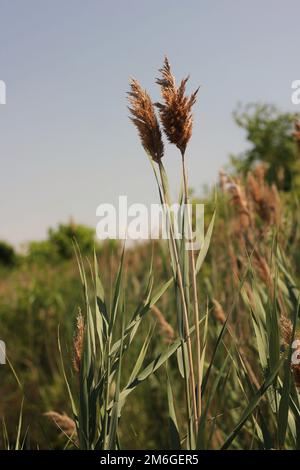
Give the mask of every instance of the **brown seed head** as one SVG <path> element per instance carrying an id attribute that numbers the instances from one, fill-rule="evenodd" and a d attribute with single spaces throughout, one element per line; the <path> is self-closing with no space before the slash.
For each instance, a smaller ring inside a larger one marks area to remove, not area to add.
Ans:
<path id="1" fill-rule="evenodd" d="M 269 288 L 273 290 L 272 279 L 270 267 L 264 255 L 261 254 L 259 250 L 255 247 L 253 249 L 253 255 L 252 259 L 254 266 L 255 266 L 260 277 L 263 281 Z"/>
<path id="2" fill-rule="evenodd" d="M 74 420 L 64 413 L 65 414 L 61 414 L 55 411 L 50 411 L 43 414 L 53 421 L 60 430 L 69 437 L 73 437 L 77 438 L 77 434 L 76 427 Z"/>
<path id="3" fill-rule="evenodd" d="M 231 179 L 231 183 L 227 189 L 232 195 L 231 203 L 234 205 L 237 210 L 239 215 L 239 221 L 240 229 L 243 231 L 247 230 L 251 224 L 251 213 L 249 209 L 248 203 L 244 188 L 240 182 L 241 181 Z"/>
<path id="4" fill-rule="evenodd" d="M 161 77 L 155 81 L 160 85 L 163 103 L 155 103 L 159 110 L 160 118 L 165 132 L 169 141 L 177 146 L 183 155 L 184 155 L 188 142 L 192 136 L 193 116 L 190 110 L 196 101 L 196 96 L 199 88 L 189 97 L 185 95 L 187 81 L 188 81 L 189 76 L 182 80 L 179 87 L 176 86 L 175 79 L 171 72 L 169 61 L 168 62 L 167 56 L 164 61 L 164 65 L 162 69 L 160 69 Z"/>
<path id="5" fill-rule="evenodd" d="M 76 332 L 74 340 L 74 349 L 73 366 L 75 371 L 78 372 L 80 371 L 81 358 L 82 354 L 84 337 L 84 320 L 82 315 L 80 311 L 77 317 Z"/>
<path id="6" fill-rule="evenodd" d="M 280 330 L 283 343 L 287 349 L 290 345 L 292 340 L 293 332 L 293 326 L 291 321 L 285 315 L 281 315 L 280 318 Z"/>
<path id="7" fill-rule="evenodd" d="M 256 178 L 255 178 L 253 173 L 249 173 L 247 180 L 249 190 L 252 197 L 252 198 L 256 204 L 261 204 L 263 197 L 262 190 L 263 188 Z"/>
<path id="8" fill-rule="evenodd" d="M 145 90 L 144 91 L 137 80 L 131 78 L 130 85 L 131 91 L 128 93 L 130 106 L 128 108 L 131 114 L 130 118 L 138 130 L 142 145 L 147 153 L 148 153 L 155 162 L 159 162 L 163 156 L 164 152 L 164 147 L 161 133 L 158 121 L 155 112 L 153 104 L 150 97 Z"/>
<path id="9" fill-rule="evenodd" d="M 265 225 L 275 224 L 279 224 L 280 220 L 280 200 L 277 189 L 275 185 L 270 186 L 265 182 L 266 167 L 262 164 L 256 167 L 253 172 L 248 174 L 247 182 L 250 195 L 254 203 L 256 212 L 260 217 L 264 221 Z"/>

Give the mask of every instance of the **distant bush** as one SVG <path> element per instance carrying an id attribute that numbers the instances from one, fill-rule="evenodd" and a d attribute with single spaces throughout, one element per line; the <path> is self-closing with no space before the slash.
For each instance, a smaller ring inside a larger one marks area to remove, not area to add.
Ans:
<path id="1" fill-rule="evenodd" d="M 79 246 L 82 253 L 92 253 L 95 241 L 95 232 L 92 228 L 82 225 L 78 225 L 74 223 L 67 224 L 69 225 L 60 224 L 57 229 L 49 229 L 49 242 L 55 249 L 60 257 L 64 259 L 70 259 L 73 255 L 73 248 L 72 241 L 76 240 Z"/>
<path id="2" fill-rule="evenodd" d="M 43 262 L 47 260 L 54 262 L 71 259 L 74 253 L 72 241 L 76 240 L 83 254 L 93 252 L 95 242 L 94 231 L 92 228 L 83 225 L 72 223 L 67 224 L 61 224 L 55 229 L 49 229 L 48 234 L 48 240 L 37 242 L 31 242 L 28 246 L 28 256 L 30 260 Z"/>
<path id="3" fill-rule="evenodd" d="M 55 247 L 48 239 L 44 241 L 34 241 L 29 243 L 28 248 L 28 257 L 30 261 L 39 262 L 56 262 L 59 260 L 59 256 Z"/>
<path id="4" fill-rule="evenodd" d="M 234 114 L 234 118 L 237 125 L 245 131 L 247 140 L 250 145 L 248 149 L 239 155 L 235 156 L 231 156 L 231 160 L 237 171 L 246 174 L 254 164 L 261 162 L 266 163 L 268 168 L 267 179 L 270 184 L 275 183 L 279 190 L 290 191 L 292 187 L 300 187 L 300 174 L 299 151 L 294 135 L 295 127 L 295 123 L 299 118 L 299 114 L 282 112 L 274 106 L 265 104 L 249 104 L 243 108 L 239 107 Z"/>
<path id="5" fill-rule="evenodd" d="M 9 244 L 3 241 L 0 241 L 0 265 L 11 267 L 16 265 L 17 261 L 17 256 L 13 247 Z"/>

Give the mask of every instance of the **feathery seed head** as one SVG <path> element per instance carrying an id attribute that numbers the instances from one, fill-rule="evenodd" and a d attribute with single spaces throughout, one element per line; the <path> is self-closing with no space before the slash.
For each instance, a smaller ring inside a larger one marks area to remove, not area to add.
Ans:
<path id="1" fill-rule="evenodd" d="M 265 182 L 266 169 L 265 165 L 261 164 L 255 168 L 253 172 L 248 174 L 248 178 L 247 180 L 249 192 L 255 204 L 256 211 L 260 217 L 264 220 L 266 224 L 278 224 L 280 221 L 280 201 L 277 189 L 275 185 L 270 186 Z"/>
<path id="2" fill-rule="evenodd" d="M 280 330 L 282 338 L 283 343 L 286 348 L 288 348 L 292 342 L 293 328 L 292 322 L 286 316 L 282 315 L 280 317 Z"/>
<path id="3" fill-rule="evenodd" d="M 74 340 L 74 355 L 73 362 L 74 370 L 79 373 L 80 369 L 81 359 L 83 347 L 84 335 L 84 329 L 85 329 L 83 316 L 82 315 L 80 311 L 77 317 L 76 332 Z"/>
<path id="4" fill-rule="evenodd" d="M 163 68 L 159 70 L 161 77 L 156 80 L 157 84 L 160 85 L 163 103 L 155 103 L 159 111 L 161 122 L 162 122 L 164 131 L 169 141 L 177 146 L 183 155 L 184 155 L 187 145 L 192 135 L 193 117 L 191 110 L 196 101 L 196 96 L 199 88 L 189 97 L 185 95 L 186 88 L 186 84 L 189 78 L 187 77 L 181 81 L 179 87 L 177 87 L 174 76 L 172 75 L 170 65 L 166 56 L 165 58 Z"/>
<path id="5" fill-rule="evenodd" d="M 74 420 L 64 413 L 62 414 L 55 411 L 49 411 L 43 414 L 53 421 L 58 428 L 66 435 L 71 438 L 73 437 L 77 440 L 77 435 L 76 426 Z"/>
<path id="6" fill-rule="evenodd" d="M 240 181 L 235 181 L 231 179 L 231 184 L 227 186 L 227 189 L 232 195 L 231 203 L 237 208 L 239 216 L 239 220 L 240 228 L 243 231 L 247 230 L 251 224 L 251 212 L 250 212 L 246 195 L 245 190 Z"/>
<path id="7" fill-rule="evenodd" d="M 65 413 L 61 414 L 62 413 L 57 413 L 57 411 L 49 411 L 43 415 L 48 417 L 47 418 L 51 419 L 61 432 L 70 438 L 75 445 L 78 445 L 78 439 L 76 426 L 75 421 L 71 418 Z"/>
<path id="8" fill-rule="evenodd" d="M 154 161 L 158 163 L 164 155 L 164 147 L 161 132 L 152 101 L 148 94 L 141 86 L 137 80 L 131 78 L 130 85 L 131 90 L 128 94 L 128 98 L 130 105 L 128 108 L 131 114 L 130 118 L 138 130 L 142 145 L 147 153 L 149 154 Z"/>

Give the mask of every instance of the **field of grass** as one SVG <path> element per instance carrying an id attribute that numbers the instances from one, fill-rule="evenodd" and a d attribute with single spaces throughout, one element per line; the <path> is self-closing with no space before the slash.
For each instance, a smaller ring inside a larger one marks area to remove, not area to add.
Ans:
<path id="1" fill-rule="evenodd" d="M 107 241 L 93 246 L 93 232 L 73 222 L 50 232 L 47 242 L 31 243 L 25 256 L 12 256 L 4 245 L 0 275 L 0 335 L 7 345 L 7 364 L 0 367 L 1 383 L 0 415 L 2 419 L 1 448 L 62 449 L 300 449 L 300 377 L 298 331 L 300 281 L 298 185 L 298 161 L 289 161 L 287 166 L 257 158 L 248 168 L 236 163 L 228 172 L 221 171 L 218 186 L 200 199 L 205 205 L 205 240 L 200 250 L 185 250 L 185 240 L 174 239 L 171 213 L 164 214 L 169 222 L 169 240 L 150 242 L 124 248 L 119 242 Z M 161 139 L 164 132 L 169 143 L 176 145 L 182 164 L 182 187 L 178 199 L 181 204 L 200 202 L 189 195 L 186 149 L 192 134 L 192 108 L 196 102 L 197 92 L 187 97 L 185 80 L 177 87 L 166 59 L 158 81 L 162 94 L 162 103 L 157 106 L 159 119 L 150 98 L 137 81 L 132 80 L 129 96 L 131 117 L 150 162 L 145 157 L 145 171 L 153 171 L 161 202 L 171 204 L 167 175 L 162 162 L 168 146 Z M 281 149 L 290 149 L 299 158 L 296 132 Z M 180 227 L 191 229 L 192 215 L 183 211 Z M 266 142 L 259 133 L 252 138 Z"/>

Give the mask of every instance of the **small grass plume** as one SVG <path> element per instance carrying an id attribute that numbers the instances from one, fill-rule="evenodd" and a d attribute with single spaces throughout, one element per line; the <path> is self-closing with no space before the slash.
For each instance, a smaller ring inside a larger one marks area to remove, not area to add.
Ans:
<path id="1" fill-rule="evenodd" d="M 78 374 L 80 370 L 81 359 L 83 347 L 84 339 L 84 329 L 85 331 L 84 323 L 84 319 L 82 315 L 80 309 L 76 320 L 76 330 L 74 340 L 74 352 L 73 363 L 74 369 Z"/>

